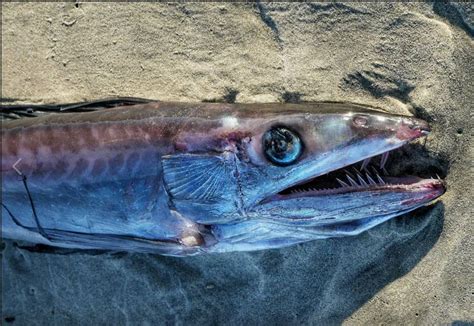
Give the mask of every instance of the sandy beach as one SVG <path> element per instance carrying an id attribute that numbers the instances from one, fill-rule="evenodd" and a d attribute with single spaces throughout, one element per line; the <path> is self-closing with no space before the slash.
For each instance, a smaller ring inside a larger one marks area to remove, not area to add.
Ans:
<path id="1" fill-rule="evenodd" d="M 2 325 L 170 325 L 301 325 L 461 325 L 474 322 L 473 198 L 474 150 L 473 142 L 474 42 L 474 6 L 469 3 L 185 3 L 179 4 L 70 2 L 66 3 L 2 3 L 2 101 L 10 103 L 63 103 L 119 96 L 141 97 L 166 101 L 225 101 L 250 103 L 316 101 L 348 101 L 379 107 L 389 112 L 415 116 L 430 121 L 432 131 L 423 145 L 414 146 L 391 159 L 404 158 L 415 172 L 427 164 L 447 181 L 448 190 L 441 200 L 428 207 L 394 219 L 358 236 L 315 241 L 283 249 L 177 258 L 143 254 L 48 251 L 37 252 L 22 248 L 27 244 L 4 240 L 2 246 Z"/>

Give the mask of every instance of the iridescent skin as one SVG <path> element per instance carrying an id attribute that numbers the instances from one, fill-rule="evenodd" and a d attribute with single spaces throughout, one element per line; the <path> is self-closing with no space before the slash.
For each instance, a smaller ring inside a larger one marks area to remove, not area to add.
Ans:
<path id="1" fill-rule="evenodd" d="M 280 191 L 314 177 L 396 148 L 427 133 L 429 126 L 423 121 L 408 117 L 396 116 L 354 104 L 339 103 L 287 104 L 262 104 L 164 103 L 158 102 L 85 113 L 64 113 L 7 122 L 2 127 L 2 233 L 4 237 L 63 247 L 138 251 L 180 256 L 201 253 L 275 248 L 320 238 L 358 234 L 393 217 L 415 209 L 432 201 L 444 192 L 443 182 L 436 180 L 418 180 L 407 185 L 339 190 L 328 193 L 309 192 L 295 195 L 277 195 Z M 274 125 L 285 125 L 298 132 L 304 144 L 304 151 L 298 161 L 288 166 L 276 166 L 263 156 L 262 135 Z M 26 180 L 39 223 L 35 222 L 32 206 L 22 178 Z"/>

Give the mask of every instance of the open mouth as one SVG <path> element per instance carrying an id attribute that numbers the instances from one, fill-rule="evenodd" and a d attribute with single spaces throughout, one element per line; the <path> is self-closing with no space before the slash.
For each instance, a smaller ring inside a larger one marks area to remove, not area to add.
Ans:
<path id="1" fill-rule="evenodd" d="M 422 178 L 417 176 L 407 175 L 403 168 L 391 166 L 389 157 L 393 155 L 390 151 L 384 153 L 332 171 L 324 175 L 318 176 L 304 181 L 291 187 L 285 189 L 277 194 L 278 199 L 289 199 L 301 197 L 310 197 L 360 192 L 375 191 L 379 192 L 388 191 L 395 192 L 399 191 L 408 192 L 427 192 L 423 199 L 429 201 L 438 197 L 445 192 L 445 183 L 438 175 L 434 176 Z M 423 170 L 427 171 L 432 169 L 425 167 Z M 398 149 L 393 151 L 399 151 L 404 149 Z"/>

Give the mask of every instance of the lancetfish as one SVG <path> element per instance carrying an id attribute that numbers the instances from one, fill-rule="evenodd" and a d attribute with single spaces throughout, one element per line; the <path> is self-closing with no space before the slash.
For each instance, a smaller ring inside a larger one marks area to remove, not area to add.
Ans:
<path id="1" fill-rule="evenodd" d="M 34 117 L 4 121 L 2 127 L 2 237 L 59 247 L 144 252 L 181 256 L 212 252 L 245 251 L 282 247 L 317 239 L 355 235 L 395 217 L 430 203 L 445 192 L 444 182 L 439 179 L 424 179 L 413 176 L 388 177 L 383 172 L 389 152 L 427 134 L 430 129 L 425 121 L 411 117 L 395 115 L 363 105 L 347 103 L 249 104 L 152 102 L 79 112 L 50 113 Z M 367 164 L 374 155 L 381 158 L 375 169 Z"/>

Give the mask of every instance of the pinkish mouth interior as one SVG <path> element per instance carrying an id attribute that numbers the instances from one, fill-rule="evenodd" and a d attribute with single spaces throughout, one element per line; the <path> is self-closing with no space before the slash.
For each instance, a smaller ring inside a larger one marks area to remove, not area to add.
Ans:
<path id="1" fill-rule="evenodd" d="M 276 195 L 279 199 L 286 199 L 302 197 L 309 197 L 356 192 L 373 191 L 390 191 L 395 192 L 400 191 L 427 192 L 427 201 L 437 198 L 445 192 L 445 182 L 437 176 L 432 176 L 428 178 L 423 178 L 416 176 L 411 176 L 404 175 L 403 171 L 399 171 L 394 175 L 390 173 L 389 162 L 389 151 L 376 157 L 370 158 L 328 173 L 302 182 L 298 184 L 283 190 Z"/>

